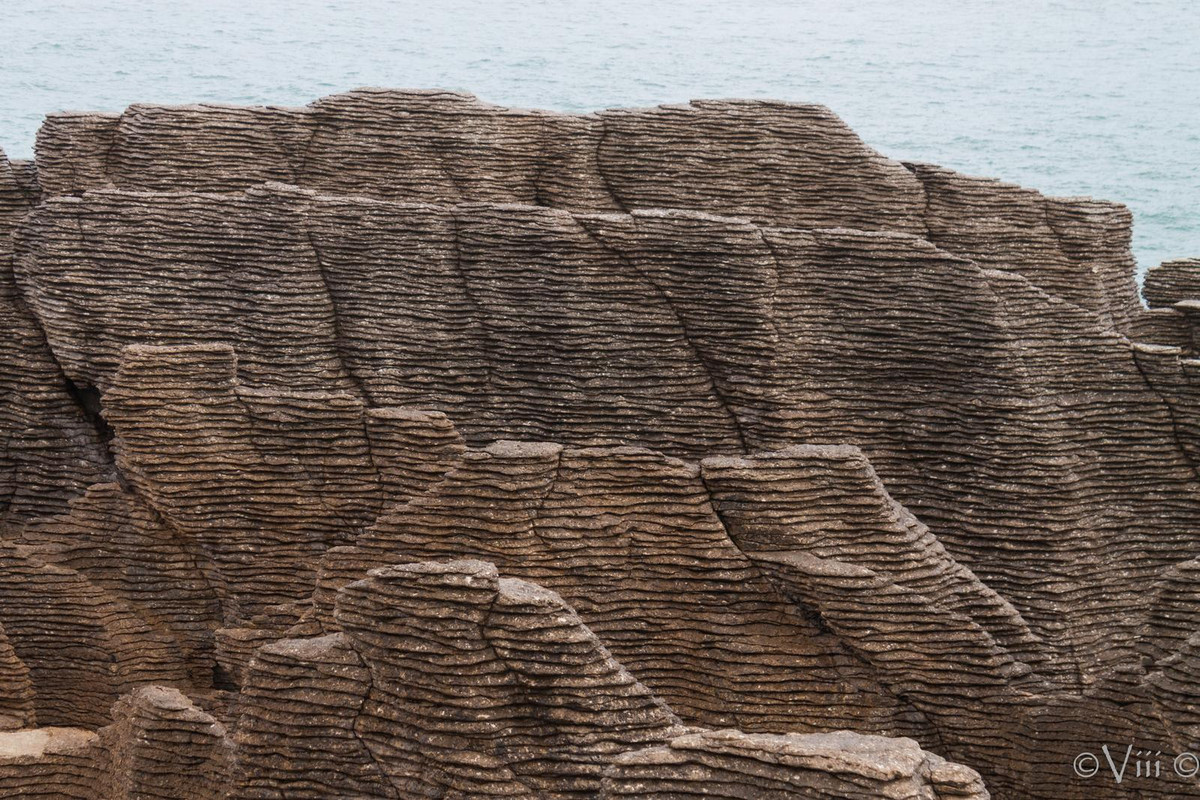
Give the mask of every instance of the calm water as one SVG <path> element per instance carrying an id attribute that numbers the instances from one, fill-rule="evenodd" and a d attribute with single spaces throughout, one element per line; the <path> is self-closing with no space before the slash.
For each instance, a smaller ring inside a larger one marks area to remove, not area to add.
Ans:
<path id="1" fill-rule="evenodd" d="M 299 105 L 322 95 L 364 85 L 460 88 L 496 103 L 577 111 L 624 105 L 650 105 L 702 97 L 759 96 L 828 104 L 869 142 L 892 157 L 933 161 L 970 173 L 993 175 L 1056 194 L 1088 194 L 1126 202 L 1136 213 L 1135 248 L 1143 269 L 1166 258 L 1200 254 L 1200 4 L 1192 0 L 1064 0 L 1060 2 L 954 0 L 773 2 L 769 0 L 526 0 L 424 0 L 412 3 L 377 0 L 180 0 L 169 2 L 99 0 L 6 0 L 0 7 L 0 145 L 14 157 L 28 157 L 43 113 L 66 109 L 120 110 L 130 103 L 210 101 Z"/>

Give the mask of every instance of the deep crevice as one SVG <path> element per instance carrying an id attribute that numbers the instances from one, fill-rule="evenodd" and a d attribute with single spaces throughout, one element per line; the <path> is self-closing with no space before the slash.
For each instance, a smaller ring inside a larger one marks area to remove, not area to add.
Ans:
<path id="1" fill-rule="evenodd" d="M 89 384 L 77 384 L 64 374 L 63 380 L 66 391 L 81 412 L 84 418 L 95 431 L 99 440 L 107 449 L 114 436 L 114 430 L 103 416 L 102 397 L 100 390 Z"/>

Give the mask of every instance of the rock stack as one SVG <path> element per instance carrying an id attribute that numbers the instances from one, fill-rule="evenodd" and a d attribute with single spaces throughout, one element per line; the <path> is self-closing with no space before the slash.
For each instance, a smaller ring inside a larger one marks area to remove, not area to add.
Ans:
<path id="1" fill-rule="evenodd" d="M 134 105 L 122 114 L 52 114 L 39 133 L 36 163 L 0 161 L 0 457 L 0 795 L 84 800 L 286 798 L 986 798 L 1200 798 L 1200 722 L 1193 703 L 1200 690 L 1200 261 L 1180 259 L 1150 270 L 1139 302 L 1126 208 L 1090 198 L 1065 198 L 876 154 L 826 108 L 767 101 L 714 101 L 577 115 L 500 108 L 455 92 L 363 89 L 302 108 Z M 1101 748 L 1130 760 L 1118 782 Z"/>

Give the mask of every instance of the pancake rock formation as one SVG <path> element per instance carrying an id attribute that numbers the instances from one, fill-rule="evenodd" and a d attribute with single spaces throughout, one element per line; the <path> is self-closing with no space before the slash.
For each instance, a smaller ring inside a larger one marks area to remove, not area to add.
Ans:
<path id="1" fill-rule="evenodd" d="M 1090 800 L 1200 796 L 1200 260 L 1181 259 L 1150 269 L 1139 300 L 1126 208 L 1090 198 L 1065 198 L 875 153 L 825 107 L 730 99 L 579 115 L 501 108 L 453 92 L 362 89 L 298 108 L 134 105 L 121 114 L 60 113 L 46 118 L 33 161 L 0 166 L 0 754 L 0 796 L 87 800 L 361 798 L 863 798 Z"/>

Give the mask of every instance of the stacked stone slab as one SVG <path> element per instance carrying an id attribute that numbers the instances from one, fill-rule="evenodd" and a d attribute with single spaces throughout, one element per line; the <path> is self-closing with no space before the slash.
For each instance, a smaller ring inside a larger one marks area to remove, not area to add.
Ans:
<path id="1" fill-rule="evenodd" d="M 299 798 L 663 797 L 668 784 L 683 792 L 690 785 L 710 798 L 759 796 L 780 786 L 817 798 L 852 789 L 861 797 L 909 796 L 986 799 L 978 773 L 921 750 L 914 742 L 851 734 L 775 736 L 687 729 L 667 706 L 619 664 L 561 597 L 534 584 L 500 577 L 492 564 L 464 560 L 380 568 L 340 591 L 337 616 L 345 632 L 312 638 L 281 640 L 258 650 L 238 704 L 237 730 L 232 734 L 177 690 L 144 686 L 121 698 L 112 709 L 113 722 L 94 733 L 83 729 L 43 728 L 0 734 L 0 791 L 6 796 L 92 800 Z"/>
<path id="2" fill-rule="evenodd" d="M 1086 678 L 1130 658 L 1146 596 L 1140 589 L 1193 545 L 1200 502 L 1191 393 L 1147 385 L 1144 347 L 1134 352 L 1108 309 L 1047 292 L 1018 271 L 994 269 L 1020 229 L 1019 219 L 996 233 L 973 213 L 945 211 L 944 230 L 966 232 L 949 244 L 981 261 L 965 260 L 908 233 L 764 227 L 749 221 L 689 211 L 582 214 L 528 205 L 418 205 L 323 195 L 273 184 L 225 195 L 104 189 L 46 200 L 28 219 L 17 274 L 69 378 L 104 390 L 110 424 L 165 376 L 143 374 L 132 356 L 119 375 L 124 347 L 237 348 L 237 369 L 221 373 L 198 349 L 185 356 L 199 375 L 244 385 L 219 413 L 288 416 L 285 407 L 340 399 L 359 452 L 337 463 L 341 480 L 362 482 L 360 507 L 334 510 L 335 526 L 356 531 L 378 512 L 354 404 L 444 410 L 471 443 L 511 437 L 582 445 L 635 443 L 689 458 L 783 448 L 798 441 L 860 446 L 896 498 L 927 524 L 948 550 L 1015 606 L 1070 673 Z M 256 529 L 302 525 L 303 537 L 279 534 L 280 587 L 266 603 L 286 602 L 321 550 L 347 535 L 304 521 L 325 514 L 307 489 L 281 510 L 229 507 Z M 252 472 L 252 487 L 274 470 L 311 471 L 312 465 L 284 463 L 306 448 L 283 437 L 276 445 L 231 441 L 210 451 L 228 468 Z M 150 446 L 169 471 L 175 467 L 161 451 L 165 430 L 197 410 L 167 407 L 145 433 L 122 437 L 127 451 Z M 1012 187 L 1032 218 L 1044 212 L 1042 201 Z M 267 410 L 259 400 L 281 390 L 297 398 Z M 1045 227 L 1042 253 L 1026 263 L 1045 264 L 1056 240 Z M 1056 262 L 1065 276 L 1079 271 L 1065 255 Z M 1041 555 L 1035 565 L 1022 554 L 1035 543 Z M 957 194 L 934 207 L 953 210 Z"/>
<path id="3" fill-rule="evenodd" d="M 233 191 L 276 180 L 329 193 L 442 204 L 476 201 L 541 205 L 587 211 L 682 208 L 750 219 L 761 224 L 811 228 L 845 227 L 947 237 L 943 247 L 969 257 L 986 254 L 1013 271 L 1037 270 L 1049 291 L 1061 290 L 1122 322 L 1137 310 L 1128 244 L 1132 219 L 1123 207 L 1086 198 L 1045 198 L 1035 192 L 922 165 L 902 165 L 871 150 L 826 107 L 769 101 L 710 100 L 644 109 L 614 109 L 584 116 L 497 107 L 456 92 L 363 89 L 319 100 L 305 109 L 135 105 L 121 115 L 59 114 L 49 116 L 38 138 L 40 181 L 49 194 L 76 194 L 102 186 L 162 190 Z M 1038 259 L 1029 243 L 1036 240 L 1045 257 Z"/>
<path id="4" fill-rule="evenodd" d="M 1150 308 L 1160 308 L 1172 306 L 1178 303 L 1200 298 L 1200 258 L 1185 258 L 1164 262 L 1148 271 L 1143 285 L 1142 294 Z"/>
<path id="5" fill-rule="evenodd" d="M 844 733 L 803 736 L 787 735 L 749 735 L 736 731 L 715 731 L 678 736 L 665 746 L 632 752 L 619 757 L 606 773 L 601 800 L 654 796 L 681 798 L 740 796 L 775 799 L 792 798 L 831 800 L 838 798 L 894 797 L 981 800 L 990 796 L 975 773 L 920 750 L 915 742 Z"/>
<path id="6" fill-rule="evenodd" d="M 30 524 L 23 532 L 22 541 L 43 561 L 74 571 L 94 588 L 137 613 L 160 633 L 167 635 L 193 680 L 203 683 L 212 678 L 212 629 L 221 616 L 221 595 L 213 582 L 219 578 L 206 553 L 193 540 L 181 534 L 136 495 L 114 483 L 98 483 L 72 502 L 69 513 Z"/>
<path id="7" fill-rule="evenodd" d="M 0 728 L 19 728 L 0 788 L 71 797 L 771 796 L 982 797 L 978 775 L 905 743 L 834 732 L 902 736 L 979 770 L 998 797 L 1092 798 L 1124 795 L 1069 770 L 1078 752 L 1126 740 L 1200 751 L 1188 698 L 1200 688 L 1194 614 L 1200 451 L 1195 263 L 1169 262 L 1149 273 L 1146 311 L 1136 301 L 1127 209 L 1087 198 L 1062 198 L 876 154 L 826 108 L 767 101 L 714 101 L 577 115 L 499 108 L 453 92 L 360 90 L 297 108 L 131 106 L 124 114 L 52 114 L 39 134 L 37 166 L 0 160 L 0 317 L 14 333 L 0 348 Z M 1195 784 L 1173 778 L 1136 787 L 1147 797 L 1196 796 Z M 28 734 L 32 724 L 102 726 L 100 734 Z"/>
<path id="8" fill-rule="evenodd" d="M 0 620 L 14 653 L 27 670 L 34 690 L 33 706 L 38 724 L 54 726 L 96 726 L 107 718 L 108 710 L 120 695 L 145 682 L 186 683 L 187 666 L 169 634 L 139 614 L 138 610 L 91 582 L 75 570 L 43 560 L 33 547 L 0 542 Z"/>
<path id="9" fill-rule="evenodd" d="M 1177 441 L 1194 465 L 1200 470 L 1200 259 L 1192 258 L 1165 262 L 1147 272 L 1142 294 L 1150 309 L 1146 316 L 1149 322 L 1133 333 L 1136 342 L 1135 351 L 1139 365 L 1150 384 L 1160 393 L 1171 409 Z"/>
<path id="10" fill-rule="evenodd" d="M 661 742 L 682 731 L 677 716 L 619 665 L 558 595 L 522 581 L 498 578 L 495 567 L 481 562 L 453 561 L 385 568 L 343 589 L 338 599 L 337 619 L 368 668 L 370 688 L 364 700 L 366 711 L 357 722 L 359 735 L 401 797 L 442 797 L 447 791 L 465 796 L 503 796 L 511 794 L 594 797 L 605 763 L 619 752 Z M 404 647 L 408 641 L 424 642 L 426 646 Z"/>
<path id="11" fill-rule="evenodd" d="M 92 424 L 82 403 L 86 388 L 67 383 L 37 321 L 29 311 L 15 282 L 12 266 L 14 239 L 19 223 L 40 198 L 33 170 L 27 162 L 10 162 L 0 150 L 0 328 L 5 332 L 0 344 L 0 372 L 5 376 L 0 397 L 0 431 L 4 444 L 0 457 L 0 522 L 13 528 L 34 517 L 66 511 L 67 502 L 91 484 L 111 475 L 101 435 Z"/>
<path id="12" fill-rule="evenodd" d="M 33 689 L 27 666 L 22 662 L 13 649 L 0 624 L 0 731 L 14 730 L 34 726 L 36 718 L 33 702 Z"/>
<path id="13" fill-rule="evenodd" d="M 560 592 L 630 671 L 691 724 L 759 732 L 863 730 L 937 741 L 947 756 L 976 765 L 999 792 L 1034 797 L 1051 785 L 1060 797 L 1086 797 L 1093 787 L 1046 783 L 1044 771 L 1074 756 L 1061 750 L 1102 720 L 1113 741 L 1154 731 L 1168 738 L 1153 708 L 1154 685 L 1134 676 L 1133 686 L 1110 686 L 1106 697 L 1076 695 L 1075 680 L 1014 608 L 950 555 L 930 531 L 889 495 L 861 451 L 847 446 L 805 446 L 749 457 L 713 457 L 698 465 L 639 448 L 501 442 L 480 450 L 465 449 L 443 415 L 381 411 L 376 416 L 403 420 L 410 439 L 371 438 L 371 452 L 387 449 L 393 470 L 408 451 L 412 466 L 430 471 L 424 485 L 398 497 L 351 544 L 328 548 L 315 571 L 316 590 L 280 607 L 255 604 L 261 611 L 217 632 L 217 657 L 233 684 L 251 692 L 257 663 L 289 658 L 294 637 L 325 637 L 315 651 L 350 671 L 357 663 L 335 636 L 344 631 L 335 612 L 340 590 L 372 569 L 400 561 L 476 557 Z M 206 349 L 210 370 L 177 372 L 171 390 L 205 431 L 226 423 L 236 439 L 269 444 L 270 421 L 245 415 L 208 421 L 212 397 L 243 391 L 234 377 L 213 384 L 205 375 L 236 373 L 232 349 Z M 119 462 L 130 475 L 152 475 L 140 464 L 162 452 L 168 441 L 136 451 L 124 445 L 126 424 L 139 430 L 138 412 L 120 403 L 112 408 Z M 130 348 L 143 377 L 180 369 L 189 348 Z M 299 487 L 319 498 L 306 473 L 277 475 L 271 495 L 296 496 Z M 261 525 L 226 546 L 268 548 Z M 173 495 L 148 480 L 145 489 L 171 518 Z M 269 589 L 271 577 L 247 575 L 234 594 Z M 187 499 L 198 507 L 219 509 L 224 492 L 211 486 L 208 500 Z M 669 636 L 647 636 L 647 620 L 672 632 Z M 148 378 L 139 384 L 150 397 L 160 385 Z M 1123 711 L 1132 694 L 1142 698 L 1134 712 Z M 326 490 L 353 493 L 346 482 Z M 418 442 L 434 443 L 420 459 Z M 175 438 L 180 459 L 190 452 Z M 315 458 L 297 448 L 297 459 Z"/>
<path id="14" fill-rule="evenodd" d="M 112 708 L 112 723 L 95 731 L 76 728 L 41 728 L 0 734 L 0 796 L 43 800 L 217 800 L 226 796 L 224 778 L 228 745 L 225 729 L 176 690 L 148 684 L 124 696 Z"/>
<path id="15" fill-rule="evenodd" d="M 691 724 L 759 730 L 828 730 L 853 726 L 892 732 L 914 730 L 903 709 L 845 649 L 793 606 L 780 600 L 724 532 L 701 483 L 696 466 L 636 448 L 565 449 L 558 445 L 503 442 L 470 454 L 427 493 L 385 515 L 351 547 L 331 550 L 324 560 L 314 611 L 324 628 L 338 628 L 332 612 L 335 590 L 367 569 L 397 559 L 442 559 L 465 555 L 495 563 L 507 574 L 531 580 L 561 593 L 622 662 Z M 663 636 L 647 636 L 648 627 L 665 631 Z"/>
<path id="16" fill-rule="evenodd" d="M 35 800 L 93 800 L 97 776 L 97 769 L 92 749 L 96 738 L 95 732 L 78 728 L 45 727 L 0 733 L 0 791 L 7 797 L 31 798 Z"/>

